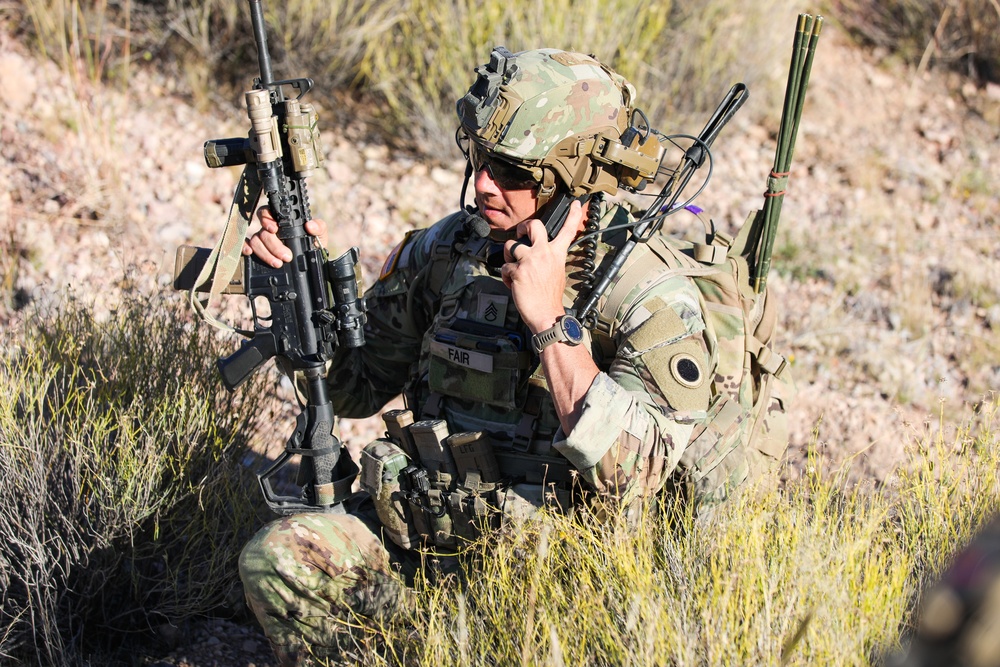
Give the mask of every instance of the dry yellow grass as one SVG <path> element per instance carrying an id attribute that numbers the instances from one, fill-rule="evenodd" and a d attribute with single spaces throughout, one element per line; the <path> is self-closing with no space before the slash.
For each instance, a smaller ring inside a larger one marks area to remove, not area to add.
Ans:
<path id="1" fill-rule="evenodd" d="M 983 519 L 998 508 L 997 398 L 978 411 L 977 421 L 946 442 L 941 434 L 953 426 L 943 414 L 938 429 L 913 438 L 910 463 L 881 487 L 847 486 L 846 476 L 813 466 L 803 480 L 770 494 L 742 496 L 705 519 L 650 510 L 637 530 L 584 518 L 551 517 L 475 546 L 469 581 L 420 587 L 411 610 L 385 627 L 365 658 L 368 664 L 622 664 L 865 664 L 871 656 L 892 648 L 907 625 L 920 590 Z M 381 3 L 300 1 L 270 6 L 272 21 L 286 37 L 273 46 L 302 61 L 302 75 L 317 61 L 336 70 L 341 85 L 363 85 L 391 102 L 385 124 L 431 132 L 450 125 L 450 101 L 468 84 L 469 70 L 498 42 L 515 49 L 543 43 L 595 51 L 635 80 L 641 90 L 655 90 L 662 81 L 685 81 L 684 89 L 661 88 L 663 98 L 646 104 L 674 104 L 679 112 L 715 102 L 711 87 L 728 88 L 740 62 L 768 22 L 726 24 L 723 17 L 740 14 L 722 0 L 683 12 L 682 3 L 574 3 L 580 13 L 561 12 L 562 23 L 542 21 L 535 5 L 407 4 Z M 119 3 L 30 0 L 25 4 L 41 46 L 73 74 L 82 100 L 88 87 L 105 80 L 127 84 L 130 59 L 143 51 L 125 38 Z M 220 0 L 196 3 L 168 2 L 171 18 L 184 18 L 155 39 L 179 40 L 209 53 L 239 40 L 224 31 L 247 31 Z M 130 450 L 118 461 L 105 461 L 108 477 L 92 484 L 115 491 L 108 505 L 138 507 L 150 451 Z M 2 416 L 4 443 L 25 442 L 22 407 L 11 401 Z M 102 420 L 82 421 L 93 429 L 89 445 L 104 446 L 114 437 L 143 435 Z M 114 122 L 85 115 L 71 122 L 99 148 Z M 171 566 L 182 572 L 219 555 L 192 548 Z M 25 363 L 25 386 L 45 387 L 53 369 Z M 966 196 L 986 196 L 988 189 L 971 173 Z M 193 67 L 224 67 L 204 54 L 185 62 Z M 209 79 L 207 70 L 191 73 L 193 90 Z M 23 451 L 10 449 L 10 469 L 19 469 Z M 983 285 L 971 279 L 958 287 L 978 295 Z M 141 543 L 151 557 L 160 557 L 156 540 Z M 5 357 L 3 380 L 9 381 L 14 357 Z M 985 340 L 979 356 L 988 358 L 996 343 Z M 669 12 L 692 23 L 663 23 Z M 93 180 L 115 186 L 107 173 L 96 173 Z M 168 459 L 156 465 L 183 465 L 184 459 Z M 568 34 L 584 36 L 579 41 L 558 41 Z M 991 292 L 976 300 L 993 306 Z M 400 47 L 373 52 L 366 45 Z M 170 378 L 173 368 L 156 368 Z M 204 428 L 215 434 L 214 418 Z M 210 354 L 200 364 L 210 370 Z"/>
<path id="2" fill-rule="evenodd" d="M 862 665 L 899 647 L 922 589 L 1000 505 L 1000 452 L 995 420 L 1000 401 L 995 397 L 957 438 L 946 442 L 938 429 L 913 439 L 909 465 L 897 471 L 888 486 L 847 485 L 845 471 L 829 473 L 812 466 L 807 476 L 783 489 L 760 494 L 746 493 L 702 518 L 650 506 L 634 528 L 621 521 L 600 521 L 590 516 L 549 516 L 506 531 L 469 547 L 467 577 L 420 588 L 412 608 L 360 641 L 363 664 L 486 665 Z"/>

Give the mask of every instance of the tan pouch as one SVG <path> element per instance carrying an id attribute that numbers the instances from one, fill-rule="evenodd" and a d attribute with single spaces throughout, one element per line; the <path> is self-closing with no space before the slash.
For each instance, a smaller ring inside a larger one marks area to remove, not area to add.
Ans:
<path id="1" fill-rule="evenodd" d="M 419 546 L 420 538 L 413 521 L 410 504 L 405 495 L 405 476 L 402 471 L 410 465 L 409 457 L 395 444 L 390 441 L 379 439 L 369 444 L 361 451 L 361 469 L 360 482 L 362 489 L 369 493 L 374 502 L 377 514 L 387 536 L 396 544 L 405 549 L 411 549 Z"/>

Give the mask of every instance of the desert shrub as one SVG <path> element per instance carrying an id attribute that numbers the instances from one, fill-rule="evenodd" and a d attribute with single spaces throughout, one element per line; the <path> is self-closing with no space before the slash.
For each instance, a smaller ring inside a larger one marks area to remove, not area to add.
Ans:
<path id="1" fill-rule="evenodd" d="M 49 313 L 35 312 L 19 325 L 4 329 L 0 370 L 0 628 L 0 658 L 16 657 L 44 665 L 77 664 L 86 651 L 112 652 L 132 633 L 221 609 L 241 600 L 235 559 L 254 526 L 260 502 L 241 461 L 260 406 L 258 390 L 229 395 L 214 375 L 214 346 L 202 328 L 194 329 L 165 298 L 127 292 L 107 321 L 98 321 L 89 305 L 71 297 Z"/>
<path id="2" fill-rule="evenodd" d="M 122 45 L 127 42 L 114 39 L 118 14 L 109 11 L 107 2 L 79 2 L 75 0 L 26 0 L 23 7 L 24 14 L 17 18 L 27 25 L 36 38 L 34 43 L 44 55 L 49 57 L 74 74 L 88 74 L 93 80 L 99 80 L 109 73 L 107 66 L 112 62 L 120 62 L 128 58 L 127 50 L 122 50 Z M 125 15 L 122 27 L 127 29 L 129 16 Z"/>
<path id="3" fill-rule="evenodd" d="M 126 88 L 130 83 L 129 72 L 137 63 L 148 64 L 176 77 L 197 100 L 204 102 L 219 100 L 217 81 L 210 81 L 210 77 L 222 77 L 230 86 L 238 82 L 228 75 L 238 63 L 251 62 L 255 55 L 240 3 L 211 0 L 202 3 L 183 0 L 121 2 L 113 0 L 26 0 L 20 10 L 7 8 L 0 11 L 10 13 L 23 34 L 29 35 L 36 49 L 56 62 L 78 83 L 81 78 L 94 82 L 114 82 Z"/>
<path id="4" fill-rule="evenodd" d="M 473 68 L 487 60 L 494 45 L 503 45 L 513 51 L 544 46 L 595 53 L 606 62 L 621 68 L 626 76 L 635 74 L 641 64 L 660 59 L 658 38 L 667 26 L 672 0 L 652 0 L 640 3 L 620 1 L 575 3 L 568 0 L 550 0 L 546 2 L 481 3 L 453 0 L 438 3 L 431 0 L 410 0 L 410 9 L 383 41 L 368 44 L 360 70 L 369 86 L 387 101 L 382 121 L 422 140 L 439 144 L 450 141 L 456 126 L 454 104 L 465 92 L 474 79 Z"/>
<path id="5" fill-rule="evenodd" d="M 988 0 L 833 0 L 834 11 L 851 33 L 862 42 L 880 48 L 912 65 L 925 67 L 935 63 L 981 80 L 1000 81 L 1000 6 Z"/>
<path id="6" fill-rule="evenodd" d="M 656 126 L 669 131 L 701 129 L 687 124 L 705 121 L 697 116 L 713 108 L 732 84 L 742 80 L 763 93 L 758 110 L 767 109 L 778 88 L 771 76 L 777 50 L 786 52 L 795 22 L 788 23 L 788 44 L 772 38 L 776 16 L 794 16 L 795 3 L 764 2 L 750 12 L 730 0 L 648 0 L 644 2 L 572 2 L 568 0 L 484 4 L 460 1 L 411 0 L 409 12 L 382 42 L 370 43 L 360 69 L 368 86 L 387 100 L 382 123 L 438 149 L 452 138 L 456 123 L 454 105 L 473 81 L 472 68 L 486 61 L 493 46 L 504 45 L 513 51 L 547 46 L 592 53 L 636 84 L 639 103 Z"/>
<path id="7" fill-rule="evenodd" d="M 704 113 L 712 109 L 731 85 L 742 80 L 753 89 L 759 116 L 776 110 L 784 76 L 773 65 L 783 65 L 791 42 L 796 8 L 804 3 L 766 0 L 749 11 L 735 0 L 562 1 L 477 3 L 466 0 L 396 0 L 392 2 L 295 0 L 265 3 L 276 77 L 312 76 L 323 95 L 360 92 L 370 104 L 359 107 L 385 138 L 410 144 L 432 154 L 450 149 L 455 125 L 454 103 L 473 82 L 473 68 L 488 59 L 492 46 L 503 45 L 514 51 L 545 46 L 591 52 L 629 78 L 639 90 L 639 102 L 655 125 L 667 131 L 698 131 Z M 116 3 L 105 0 L 28 0 L 21 24 L 42 50 L 73 69 L 83 68 L 97 78 L 120 76 L 138 58 L 174 74 L 199 101 L 212 102 L 222 99 L 238 100 L 257 66 L 245 3 L 181 0 Z M 774 30 L 782 19 L 787 19 L 787 33 Z"/>

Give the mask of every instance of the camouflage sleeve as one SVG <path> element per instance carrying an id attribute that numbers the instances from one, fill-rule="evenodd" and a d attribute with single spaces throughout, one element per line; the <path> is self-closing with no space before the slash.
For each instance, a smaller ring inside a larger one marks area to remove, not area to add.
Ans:
<path id="1" fill-rule="evenodd" d="M 608 370 L 599 374 L 586 394 L 579 421 L 569 435 L 559 432 L 553 445 L 580 471 L 582 478 L 599 490 L 627 501 L 658 491 L 675 469 L 697 425 L 706 421 L 711 395 L 711 379 L 715 367 L 714 352 L 707 336 L 700 297 L 696 288 L 688 278 L 672 277 L 661 282 L 629 310 L 619 329 L 617 354 Z"/>
<path id="2" fill-rule="evenodd" d="M 349 418 L 363 418 L 373 414 L 402 392 L 411 374 L 411 367 L 418 362 L 423 334 L 430 323 L 435 295 L 427 280 L 438 263 L 448 259 L 434 256 L 436 249 L 447 247 L 458 226 L 454 214 L 426 229 L 410 232 L 386 259 L 378 280 L 365 293 L 367 308 L 367 323 L 365 327 L 365 346 L 355 349 L 337 348 L 328 377 L 333 406 L 338 415 Z"/>

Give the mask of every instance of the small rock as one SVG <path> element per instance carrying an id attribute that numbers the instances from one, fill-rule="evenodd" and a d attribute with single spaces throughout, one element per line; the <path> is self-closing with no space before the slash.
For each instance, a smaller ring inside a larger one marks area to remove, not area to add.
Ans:
<path id="1" fill-rule="evenodd" d="M 986 323 L 990 328 L 995 330 L 1000 328 L 1000 305 L 993 305 L 986 311 L 985 318 Z"/>
<path id="2" fill-rule="evenodd" d="M 0 86 L 5 92 L 5 102 L 11 110 L 20 110 L 30 105 L 35 95 L 37 85 L 24 58 L 17 53 L 5 53 L 0 58 Z"/>
<path id="3" fill-rule="evenodd" d="M 241 650 L 246 653 L 255 653 L 259 647 L 259 643 L 255 640 L 250 639 L 243 642 L 241 646 Z"/>
<path id="4" fill-rule="evenodd" d="M 190 185 L 197 185 L 205 178 L 207 167 L 204 163 L 205 162 L 190 160 L 184 163 L 184 171 L 187 182 Z"/>
<path id="5" fill-rule="evenodd" d="M 338 160 L 328 159 L 326 162 L 326 170 L 331 180 L 336 183 L 350 183 L 357 181 L 357 176 L 350 166 Z"/>
<path id="6" fill-rule="evenodd" d="M 430 179 L 439 185 L 453 185 L 456 180 L 455 175 L 453 172 L 437 167 L 433 167 L 430 173 Z"/>

